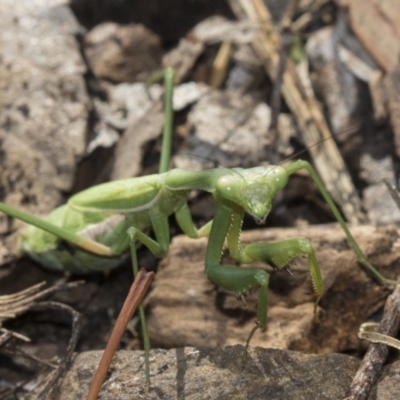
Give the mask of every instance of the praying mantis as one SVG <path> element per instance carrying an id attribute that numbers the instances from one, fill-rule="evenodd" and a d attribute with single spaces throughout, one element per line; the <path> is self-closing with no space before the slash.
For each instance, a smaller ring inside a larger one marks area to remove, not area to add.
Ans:
<path id="1" fill-rule="evenodd" d="M 185 234 L 192 238 L 209 237 L 205 258 L 205 273 L 213 283 L 243 299 L 247 292 L 259 291 L 256 322 L 246 341 L 246 350 L 255 331 L 266 328 L 267 320 L 268 287 L 269 275 L 262 269 L 221 264 L 221 256 L 225 241 L 233 259 L 244 264 L 260 261 L 267 263 L 279 270 L 285 269 L 293 260 L 301 256 L 307 256 L 315 300 L 315 309 L 323 294 L 324 286 L 319 266 L 312 245 L 308 239 L 292 239 L 271 243 L 255 243 L 244 246 L 239 242 L 244 213 L 248 213 L 258 222 L 264 222 L 271 208 L 272 202 L 277 192 L 285 187 L 290 176 L 300 170 L 307 170 L 341 226 L 362 265 L 382 284 L 394 283 L 381 275 L 368 261 L 349 230 L 344 220 L 317 174 L 308 162 L 299 160 L 287 166 L 261 166 L 247 169 L 237 168 L 217 168 L 194 172 L 177 169 L 169 169 L 170 161 L 173 117 L 172 102 L 174 72 L 170 67 L 162 71 L 165 83 L 165 123 L 160 166 L 158 174 L 115 181 L 95 186 L 72 196 L 66 204 L 56 209 L 44 219 L 40 219 L 0 202 L 0 211 L 31 225 L 22 231 L 22 251 L 46 268 L 80 274 L 111 269 L 120 264 L 122 255 L 130 250 L 134 276 L 138 273 L 136 246 L 138 242 L 144 245 L 157 257 L 161 258 L 168 252 L 170 237 L 168 217 L 174 215 L 179 226 Z M 193 190 L 201 190 L 211 193 L 215 200 L 216 206 L 214 218 L 199 229 L 193 223 L 187 201 L 188 193 Z M 146 379 L 149 384 L 149 350 L 150 346 L 143 307 L 139 306 L 146 356 Z M 155 238 L 151 238 L 147 232 L 150 227 L 153 231 Z"/>

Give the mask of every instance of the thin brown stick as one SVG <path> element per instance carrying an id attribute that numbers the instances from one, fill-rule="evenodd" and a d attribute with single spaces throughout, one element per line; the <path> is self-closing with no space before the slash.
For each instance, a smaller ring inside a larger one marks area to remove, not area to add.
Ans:
<path id="1" fill-rule="evenodd" d="M 377 381 L 381 373 L 384 361 L 386 360 L 388 353 L 388 347 L 380 343 L 370 343 L 369 347 L 349 389 L 344 400 L 363 400 L 368 398 L 373 387 Z M 386 302 L 383 316 L 377 332 L 388 336 L 395 337 L 400 329 L 400 284 L 398 284 L 393 292 L 388 298 Z"/>
<path id="2" fill-rule="evenodd" d="M 87 396 L 87 400 L 96 400 L 100 391 L 103 382 L 106 376 L 109 367 L 128 323 L 136 309 L 140 304 L 144 297 L 154 277 L 154 272 L 148 272 L 143 269 L 141 269 L 135 279 L 128 294 L 109 339 L 98 367 L 94 376 Z"/>

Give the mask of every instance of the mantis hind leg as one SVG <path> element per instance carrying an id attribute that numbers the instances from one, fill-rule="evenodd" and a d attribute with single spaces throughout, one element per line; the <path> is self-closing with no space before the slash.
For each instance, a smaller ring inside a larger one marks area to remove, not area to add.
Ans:
<path id="1" fill-rule="evenodd" d="M 167 218 L 161 218 L 156 209 L 151 216 L 152 225 L 155 233 L 156 239 L 155 241 L 141 231 L 134 227 L 129 228 L 127 232 L 130 243 L 130 252 L 134 277 L 136 277 L 138 272 L 137 250 L 136 245 L 138 240 L 145 245 L 155 256 L 160 258 L 164 256 L 168 250 L 169 244 L 169 227 Z M 147 392 L 149 391 L 150 385 L 150 366 L 149 355 L 151 346 L 147 326 L 143 304 L 140 304 L 138 308 L 142 330 L 143 342 L 145 353 L 145 368 Z"/>
<path id="2" fill-rule="evenodd" d="M 138 308 L 139 316 L 141 324 L 143 341 L 145 353 L 145 368 L 146 382 L 147 392 L 149 391 L 150 385 L 150 373 L 149 354 L 151 345 L 150 343 L 147 326 L 144 310 L 143 304 L 141 303 Z M 136 278 L 139 269 L 138 266 L 136 246 L 136 236 L 139 231 L 135 228 L 130 228 L 127 233 L 129 237 L 130 241 L 130 251 L 134 278 Z"/>

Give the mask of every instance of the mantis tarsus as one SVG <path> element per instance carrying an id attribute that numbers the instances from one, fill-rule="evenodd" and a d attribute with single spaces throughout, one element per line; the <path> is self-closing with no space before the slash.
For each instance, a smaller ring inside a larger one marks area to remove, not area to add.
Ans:
<path id="1" fill-rule="evenodd" d="M 359 260 L 381 284 L 393 283 L 381 275 L 368 261 L 360 249 L 319 177 L 308 162 L 299 160 L 286 167 L 280 166 L 264 166 L 247 169 L 216 168 L 199 172 L 193 172 L 176 169 L 169 170 L 172 129 L 172 96 L 174 80 L 174 71 L 168 67 L 163 73 L 165 84 L 165 108 L 166 118 L 159 174 L 111 182 L 92 187 L 71 197 L 67 204 L 58 208 L 42 220 L 0 202 L 0 211 L 32 225 L 22 232 L 22 250 L 46 268 L 81 273 L 109 269 L 119 264 L 121 255 L 130 249 L 134 275 L 138 272 L 136 242 L 142 242 L 156 257 L 163 257 L 168 250 L 170 238 L 168 217 L 174 213 L 178 224 L 186 235 L 193 238 L 209 235 L 205 261 L 205 272 L 213 283 L 242 297 L 249 291 L 259 289 L 257 318 L 255 326 L 250 333 L 246 345 L 246 349 L 255 330 L 265 328 L 267 319 L 268 275 L 263 269 L 245 268 L 221 264 L 221 253 L 226 239 L 231 256 L 240 263 L 265 262 L 280 270 L 296 258 L 303 255 L 307 256 L 317 306 L 324 290 L 320 269 L 311 244 L 308 239 L 293 239 L 272 243 L 250 244 L 242 248 L 240 242 L 240 234 L 244 212 L 250 213 L 258 222 L 264 222 L 269 212 L 275 194 L 285 186 L 290 175 L 306 168 L 343 229 Z M 193 223 L 187 201 L 187 195 L 190 190 L 202 190 L 212 193 L 216 203 L 215 218 L 198 230 Z M 143 308 L 139 308 L 146 354 L 146 375 L 148 386 L 150 378 L 148 353 L 150 347 Z M 148 228 L 153 228 L 155 240 L 143 232 Z M 75 247 L 61 246 L 63 241 Z"/>

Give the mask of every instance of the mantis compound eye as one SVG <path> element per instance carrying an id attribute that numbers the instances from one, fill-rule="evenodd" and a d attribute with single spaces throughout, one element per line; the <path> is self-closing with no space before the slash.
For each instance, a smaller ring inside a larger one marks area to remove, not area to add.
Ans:
<path id="1" fill-rule="evenodd" d="M 216 183 L 216 190 L 219 196 L 224 199 L 230 200 L 236 202 L 240 199 L 241 195 L 241 187 L 240 189 L 242 177 L 241 176 L 239 180 L 237 176 L 224 176 L 219 179 Z"/>
<path id="2" fill-rule="evenodd" d="M 277 191 L 283 189 L 286 185 L 288 181 L 288 174 L 285 168 L 281 166 L 276 166 L 267 172 L 266 175 L 269 184 L 272 190 Z"/>

